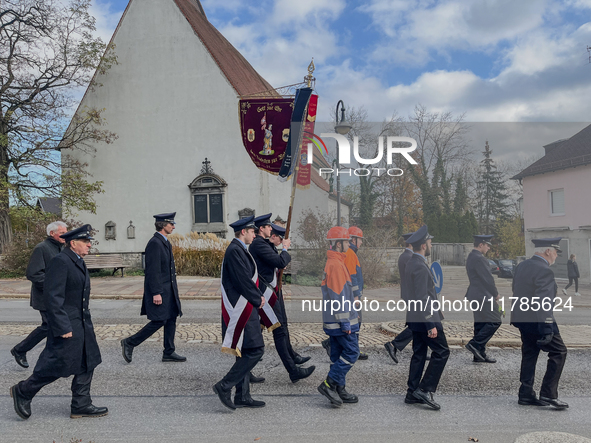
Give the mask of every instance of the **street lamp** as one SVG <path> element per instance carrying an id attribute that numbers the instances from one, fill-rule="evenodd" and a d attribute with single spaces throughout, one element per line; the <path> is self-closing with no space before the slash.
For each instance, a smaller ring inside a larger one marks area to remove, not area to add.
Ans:
<path id="1" fill-rule="evenodd" d="M 338 134 L 344 135 L 348 134 L 352 127 L 352 126 L 345 121 L 345 107 L 343 101 L 339 100 L 337 103 L 335 114 L 336 123 L 334 129 Z M 338 162 L 338 158 L 335 158 L 332 163 L 333 169 L 336 165 L 337 177 L 337 225 L 341 227 L 341 207 L 340 184 L 340 177 L 339 173 L 340 169 L 340 166 Z M 339 105 L 340 107 L 340 112 L 341 114 L 339 119 Z"/>

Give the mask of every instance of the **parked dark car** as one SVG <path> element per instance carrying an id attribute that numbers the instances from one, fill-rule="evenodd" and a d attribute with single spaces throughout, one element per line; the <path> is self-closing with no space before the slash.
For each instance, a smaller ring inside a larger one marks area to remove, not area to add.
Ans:
<path id="1" fill-rule="evenodd" d="M 498 264 L 499 270 L 498 274 L 499 278 L 513 278 L 516 265 L 516 260 L 508 259 L 500 259 L 494 261 Z"/>
<path id="2" fill-rule="evenodd" d="M 499 271 L 499 268 L 497 264 L 494 260 L 490 259 L 488 259 L 489 264 L 492 274 L 498 275 Z"/>

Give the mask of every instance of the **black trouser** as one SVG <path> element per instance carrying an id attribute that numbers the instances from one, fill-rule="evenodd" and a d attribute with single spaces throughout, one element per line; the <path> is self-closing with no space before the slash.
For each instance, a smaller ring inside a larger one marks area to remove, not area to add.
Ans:
<path id="1" fill-rule="evenodd" d="M 42 324 L 36 328 L 22 341 L 14 347 L 15 351 L 20 354 L 24 354 L 31 350 L 40 342 L 47 337 L 48 333 L 48 329 L 47 316 L 46 311 L 39 311 L 42 319 Z"/>
<path id="2" fill-rule="evenodd" d="M 152 320 L 139 331 L 127 339 L 128 344 L 134 347 L 139 345 L 161 328 L 164 327 L 164 339 L 163 337 L 164 353 L 165 356 L 171 355 L 175 350 L 174 340 L 176 329 L 176 316 L 167 320 L 159 321 Z"/>
<path id="3" fill-rule="evenodd" d="M 411 394 L 418 388 L 428 392 L 435 392 L 444 369 L 450 353 L 446 338 L 443 330 L 437 330 L 437 338 L 429 338 L 426 331 L 413 331 L 413 355 L 410 363 L 408 383 L 408 393 Z M 425 365 L 428 347 L 431 349 L 431 359 L 423 376 L 423 370 Z"/>
<path id="4" fill-rule="evenodd" d="M 228 391 L 232 389 L 232 387 L 236 386 L 236 393 L 235 398 L 246 401 L 250 398 L 250 372 L 260 360 L 264 353 L 264 346 L 254 348 L 245 348 L 241 350 L 242 357 L 236 357 L 236 361 L 228 373 L 223 378 L 220 383 L 222 391 Z"/>
<path id="5" fill-rule="evenodd" d="M 411 329 L 407 327 L 401 333 L 397 335 L 393 341 L 391 341 L 392 345 L 399 351 L 401 351 L 412 341 L 413 337 L 413 333 Z"/>
<path id="6" fill-rule="evenodd" d="M 90 388 L 93 375 L 93 369 L 74 376 L 71 386 L 72 396 L 71 406 L 72 410 L 78 410 L 92 404 L 90 393 Z M 62 377 L 52 376 L 43 376 L 34 371 L 33 374 L 26 380 L 19 382 L 18 389 L 23 397 L 30 400 L 45 386 L 56 381 Z"/>
<path id="7" fill-rule="evenodd" d="M 551 343 L 540 348 L 535 342 L 541 338 L 539 334 L 533 334 L 521 331 L 522 345 L 522 357 L 520 377 L 521 385 L 519 391 L 519 398 L 531 398 L 535 396 L 533 388 L 534 384 L 536 366 L 540 350 L 548 353 L 548 359 L 546 371 L 542 383 L 539 395 L 553 399 L 558 398 L 558 384 L 565 362 L 567 353 L 567 349 L 559 333 L 554 334 Z"/>
<path id="8" fill-rule="evenodd" d="M 284 366 L 289 374 L 294 374 L 297 372 L 298 368 L 294 361 L 295 356 L 297 355 L 291 346 L 284 303 L 283 297 L 281 294 L 276 303 L 278 309 L 274 309 L 281 326 L 272 331 L 275 345 L 277 352 Z"/>
<path id="9" fill-rule="evenodd" d="M 564 288 L 565 290 L 572 286 L 574 280 L 575 286 L 575 292 L 578 292 L 578 278 L 576 277 L 569 277 L 569 281 L 568 285 Z"/>
<path id="10" fill-rule="evenodd" d="M 484 357 L 486 354 L 486 345 L 492 337 L 502 324 L 501 322 L 474 322 L 474 337 L 469 341 Z"/>

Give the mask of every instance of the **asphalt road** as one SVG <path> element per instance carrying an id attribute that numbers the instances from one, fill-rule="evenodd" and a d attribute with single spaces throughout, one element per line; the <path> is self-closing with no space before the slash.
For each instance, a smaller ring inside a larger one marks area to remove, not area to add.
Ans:
<path id="1" fill-rule="evenodd" d="M 139 315 L 141 304 L 141 300 L 124 300 L 92 299 L 90 305 L 93 321 L 97 324 L 121 323 L 130 324 L 141 324 L 146 322 L 146 318 Z M 182 300 L 182 307 L 184 315 L 180 320 L 184 323 L 210 323 L 220 321 L 221 315 L 220 300 Z M 0 299 L 0 323 L 36 323 L 40 321 L 39 313 L 30 308 L 28 299 Z M 575 305 L 572 311 L 555 312 L 555 316 L 559 324 L 581 324 L 586 325 L 591 324 L 591 308 L 585 304 Z M 321 322 L 321 312 L 311 312 L 307 310 L 302 310 L 302 300 L 286 301 L 286 305 L 289 320 L 296 323 L 315 322 Z M 379 309 L 386 309 L 383 311 L 379 310 L 375 312 L 369 311 L 363 313 L 363 321 L 371 323 L 375 322 L 404 321 L 405 316 L 404 312 L 387 312 L 385 302 L 381 302 Z M 445 318 L 449 321 L 473 321 L 472 312 L 445 312 Z M 508 313 L 503 322 L 509 323 Z"/>
<path id="2" fill-rule="evenodd" d="M 292 385 L 273 348 L 269 348 L 254 372 L 267 378 L 266 383 L 252 387 L 253 397 L 267 402 L 267 408 L 256 410 L 241 409 L 232 412 L 223 407 L 210 388 L 232 365 L 232 358 L 220 352 L 216 345 L 179 344 L 178 352 L 188 356 L 188 363 L 160 363 L 161 343 L 147 342 L 135 350 L 133 363 L 127 365 L 121 357 L 119 343 L 115 341 L 100 341 L 103 362 L 95 372 L 92 393 L 95 405 L 110 407 L 109 415 L 103 418 L 73 420 L 69 418 L 69 380 L 63 379 L 45 388 L 32 402 L 33 416 L 27 421 L 20 420 L 14 413 L 8 391 L 11 385 L 28 376 L 32 371 L 17 367 L 8 351 L 20 338 L 0 336 L 0 442 L 69 442 L 74 438 L 85 442 L 279 442 L 298 442 L 312 440 L 316 443 L 341 441 L 404 442 L 462 442 L 473 436 L 481 442 L 513 442 L 519 435 L 536 431 L 559 431 L 591 437 L 591 423 L 588 418 L 588 405 L 591 400 L 590 351 L 580 350 L 570 352 L 560 385 L 560 396 L 572 406 L 566 411 L 518 406 L 517 402 L 519 350 L 491 350 L 500 362 L 493 365 L 475 365 L 465 350 L 453 349 L 436 398 L 442 406 L 441 411 L 433 411 L 419 405 L 405 405 L 403 401 L 410 353 L 404 350 L 400 365 L 394 365 L 383 350 L 370 350 L 370 360 L 356 363 L 348 377 L 348 389 L 360 396 L 360 403 L 334 410 L 316 390 L 329 368 L 327 355 L 319 348 L 301 349 L 317 367 L 316 372 L 308 379 Z M 41 350 L 37 348 L 29 354 L 29 361 L 34 364 Z M 542 371 L 546 359 L 541 359 L 537 371 Z"/>

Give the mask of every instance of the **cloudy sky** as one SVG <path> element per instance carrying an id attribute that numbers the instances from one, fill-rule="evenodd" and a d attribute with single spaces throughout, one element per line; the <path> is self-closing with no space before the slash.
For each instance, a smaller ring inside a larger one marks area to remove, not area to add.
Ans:
<path id="1" fill-rule="evenodd" d="M 450 111 L 456 114 L 465 113 L 465 120 L 473 122 L 554 122 L 553 127 L 562 128 L 535 141 L 532 147 L 573 135 L 572 131 L 585 126 L 559 123 L 591 121 L 591 68 L 587 46 L 591 46 L 591 0 L 366 0 L 201 0 L 208 18 L 274 87 L 301 82 L 312 56 L 316 62 L 316 88 L 321 98 L 319 105 L 319 119 L 327 119 L 339 98 L 350 106 L 364 106 L 373 120 L 380 121 L 396 112 L 403 117 L 409 115 L 418 102 L 434 112 Z M 93 12 L 97 18 L 98 30 L 105 40 L 109 39 L 126 5 L 128 0 L 95 0 Z M 503 148 L 499 153 L 504 155 L 515 146 Z"/>

